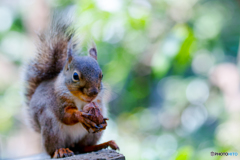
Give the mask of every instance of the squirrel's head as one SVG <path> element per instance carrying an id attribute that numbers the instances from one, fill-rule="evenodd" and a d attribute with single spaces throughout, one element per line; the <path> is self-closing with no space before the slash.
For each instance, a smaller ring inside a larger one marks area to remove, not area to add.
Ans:
<path id="1" fill-rule="evenodd" d="M 64 69 L 65 79 L 65 83 L 69 90 L 72 94 L 80 99 L 85 102 L 91 102 L 98 94 L 101 91 L 102 87 L 102 81 L 103 75 L 101 70 L 97 61 L 97 51 L 94 43 L 90 49 L 89 50 L 89 55 L 87 56 L 79 56 L 73 55 L 73 51 L 72 47 L 71 40 L 69 41 L 67 53 L 68 55 L 66 63 Z"/>

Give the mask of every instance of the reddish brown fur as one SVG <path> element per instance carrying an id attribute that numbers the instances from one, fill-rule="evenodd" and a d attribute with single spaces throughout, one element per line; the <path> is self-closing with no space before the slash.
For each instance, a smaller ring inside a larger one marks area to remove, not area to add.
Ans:
<path id="1" fill-rule="evenodd" d="M 116 142 L 112 140 L 101 144 L 95 145 L 88 145 L 88 142 L 82 142 L 73 147 L 72 150 L 77 151 L 81 153 L 91 152 L 100 150 L 106 148 L 110 147 L 111 148 L 115 150 L 119 150 L 119 149 L 118 145 L 115 143 Z M 90 138 L 85 138 L 88 139 Z M 86 145 L 83 145 L 84 144 Z"/>
<path id="2" fill-rule="evenodd" d="M 116 141 L 109 141 L 98 145 L 88 146 L 84 146 L 83 148 L 83 152 L 88 152 L 97 151 L 105 148 L 110 147 L 115 150 L 119 149 L 118 145 L 114 142 Z"/>
<path id="3" fill-rule="evenodd" d="M 81 114 L 81 112 L 75 107 L 73 107 L 69 106 L 64 109 L 65 114 L 64 112 L 64 118 L 63 116 L 62 122 L 68 125 L 73 125 L 79 122 L 77 117 L 75 116 L 78 114 L 82 115 Z"/>

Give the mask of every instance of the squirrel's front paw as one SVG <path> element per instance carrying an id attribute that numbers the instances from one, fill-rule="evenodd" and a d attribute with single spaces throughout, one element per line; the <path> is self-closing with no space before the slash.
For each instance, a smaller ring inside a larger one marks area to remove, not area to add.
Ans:
<path id="1" fill-rule="evenodd" d="M 84 128 L 89 132 L 91 128 L 92 129 L 94 133 L 100 131 L 101 127 L 97 126 L 97 124 L 91 120 L 91 119 L 93 115 L 88 113 L 81 112 L 81 115 L 78 116 L 79 122 L 81 122 Z"/>
<path id="2" fill-rule="evenodd" d="M 67 148 L 59 148 L 61 149 L 57 149 L 54 153 L 54 154 L 52 158 L 60 158 L 72 156 L 75 154 L 69 149 Z"/>

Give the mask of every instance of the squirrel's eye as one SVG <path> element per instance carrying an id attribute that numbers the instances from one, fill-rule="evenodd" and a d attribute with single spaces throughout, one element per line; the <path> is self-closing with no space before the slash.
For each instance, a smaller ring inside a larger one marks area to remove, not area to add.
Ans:
<path id="1" fill-rule="evenodd" d="M 79 76 L 77 72 L 74 72 L 73 75 L 73 81 L 79 81 Z"/>

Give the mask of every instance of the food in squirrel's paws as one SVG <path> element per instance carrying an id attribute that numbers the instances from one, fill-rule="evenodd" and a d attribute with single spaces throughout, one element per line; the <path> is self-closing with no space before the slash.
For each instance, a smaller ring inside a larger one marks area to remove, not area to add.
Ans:
<path id="1" fill-rule="evenodd" d="M 85 106 L 84 105 L 83 111 L 92 115 L 90 118 L 90 120 L 94 122 L 98 125 L 103 123 L 105 122 L 104 118 L 101 113 L 100 109 L 97 107 L 96 103 L 92 102 L 90 103 Z"/>

